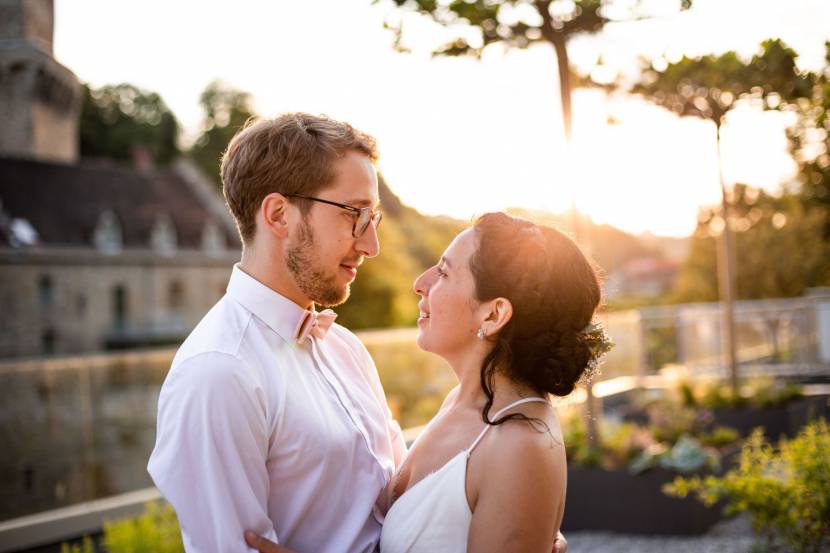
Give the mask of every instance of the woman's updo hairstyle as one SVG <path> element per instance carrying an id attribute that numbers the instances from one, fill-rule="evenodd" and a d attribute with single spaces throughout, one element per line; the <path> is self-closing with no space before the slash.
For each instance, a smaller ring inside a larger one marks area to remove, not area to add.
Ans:
<path id="1" fill-rule="evenodd" d="M 470 260 L 477 300 L 485 302 L 502 296 L 511 302 L 513 310 L 512 317 L 497 335 L 487 338 L 494 342 L 494 347 L 484 359 L 481 371 L 481 385 L 488 399 L 482 414 L 487 424 L 500 424 L 513 418 L 526 419 L 523 415 L 513 414 L 491 422 L 487 416 L 493 400 L 494 375 L 497 368 L 512 380 L 524 383 L 539 393 L 565 396 L 571 393 L 592 360 L 593 354 L 585 331 L 601 301 L 600 285 L 596 270 L 574 241 L 560 231 L 501 213 L 488 213 L 477 219 L 473 226 L 476 239 L 476 249 Z"/>

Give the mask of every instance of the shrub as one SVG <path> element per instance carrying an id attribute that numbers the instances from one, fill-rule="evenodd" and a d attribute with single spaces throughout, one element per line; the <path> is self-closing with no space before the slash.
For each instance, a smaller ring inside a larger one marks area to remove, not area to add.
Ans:
<path id="1" fill-rule="evenodd" d="M 103 543 L 108 553 L 183 553 L 184 549 L 180 529 L 175 512 L 170 504 L 166 503 L 162 506 L 152 502 L 148 502 L 144 513 L 137 518 L 105 523 Z"/>
<path id="2" fill-rule="evenodd" d="M 719 426 L 714 428 L 711 432 L 703 434 L 699 436 L 700 442 L 705 446 L 709 447 L 720 448 L 732 444 L 740 439 L 740 433 L 731 427 Z"/>
<path id="3" fill-rule="evenodd" d="M 720 477 L 710 476 L 706 477 L 678 478 L 663 489 L 667 494 L 681 498 L 693 493 L 705 504 L 710 506 L 720 499 L 727 500 L 726 514 L 749 513 L 756 531 L 766 535 L 768 545 L 772 546 L 776 539 L 798 552 L 816 552 L 830 543 L 830 430 L 825 419 L 810 422 L 793 440 L 781 440 L 777 449 L 765 440 L 762 429 L 756 429 L 742 448 L 739 466 Z"/>
<path id="4" fill-rule="evenodd" d="M 706 469 L 717 470 L 721 467 L 718 453 L 704 447 L 696 440 L 689 436 L 685 435 L 680 437 L 674 445 L 670 448 L 662 444 L 648 449 L 630 463 L 629 468 L 632 473 L 636 474 L 658 466 L 665 469 L 686 474 Z"/>

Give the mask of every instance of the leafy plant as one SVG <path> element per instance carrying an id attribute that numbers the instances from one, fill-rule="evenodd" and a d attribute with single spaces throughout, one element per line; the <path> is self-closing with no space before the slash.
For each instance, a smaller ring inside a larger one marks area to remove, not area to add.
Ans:
<path id="1" fill-rule="evenodd" d="M 175 512 L 171 505 L 166 503 L 162 507 L 153 502 L 148 502 L 142 515 L 135 518 L 105 523 L 103 543 L 108 553 L 183 553 L 184 549 L 180 529 Z"/>
<path id="2" fill-rule="evenodd" d="M 731 427 L 719 426 L 714 428 L 711 432 L 700 435 L 699 440 L 704 446 L 716 448 L 720 448 L 732 444 L 740 439 L 740 433 Z"/>
<path id="3" fill-rule="evenodd" d="M 650 468 L 659 467 L 686 474 L 705 469 L 716 470 L 720 468 L 719 456 L 713 451 L 702 446 L 700 442 L 688 435 L 680 437 L 674 445 L 670 448 L 664 446 L 647 449 L 630 464 L 629 468 L 632 473 L 637 474 Z"/>
<path id="4" fill-rule="evenodd" d="M 756 429 L 742 448 L 739 466 L 720 477 L 715 476 L 686 478 L 680 477 L 663 489 L 667 494 L 682 498 L 694 493 L 706 506 L 712 506 L 717 500 L 727 500 L 726 514 L 749 513 L 756 531 L 766 535 L 768 545 L 773 546 L 777 538 L 796 552 L 819 552 L 823 545 L 830 545 L 830 429 L 825 419 L 810 422 L 793 440 L 781 440 L 777 449 L 764 439 L 762 429 Z"/>
<path id="5" fill-rule="evenodd" d="M 77 544 L 61 543 L 61 553 L 95 553 L 94 542 L 90 536 L 84 536 L 81 544 Z"/>
<path id="6" fill-rule="evenodd" d="M 577 414 L 572 414 L 562 419 L 563 437 L 565 444 L 568 461 L 576 465 L 590 467 L 599 465 L 602 459 L 601 451 L 592 445 L 588 435 L 587 427 L 582 417 Z"/>

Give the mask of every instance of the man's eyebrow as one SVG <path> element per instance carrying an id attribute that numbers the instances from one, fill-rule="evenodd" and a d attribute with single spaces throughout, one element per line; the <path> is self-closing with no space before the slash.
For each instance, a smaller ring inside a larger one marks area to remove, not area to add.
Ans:
<path id="1" fill-rule="evenodd" d="M 442 256 L 441 259 L 441 260 L 445 265 L 446 266 L 451 268 L 451 265 L 448 260 L 446 256 Z"/>
<path id="2" fill-rule="evenodd" d="M 355 207 L 367 207 L 371 206 L 374 210 L 381 206 L 379 200 L 373 204 L 371 200 L 363 199 L 353 199 L 345 203 L 348 205 Z"/>

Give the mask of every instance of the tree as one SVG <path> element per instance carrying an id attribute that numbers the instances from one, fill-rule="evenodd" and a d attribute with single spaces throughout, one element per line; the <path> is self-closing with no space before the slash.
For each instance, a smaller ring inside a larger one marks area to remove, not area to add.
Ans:
<path id="1" fill-rule="evenodd" d="M 736 274 L 736 297 L 740 299 L 758 299 L 802 296 L 808 287 L 830 285 L 830 242 L 820 240 L 825 219 L 820 211 L 807 208 L 799 195 L 788 193 L 771 195 L 762 190 L 738 183 L 730 196 L 730 227 L 734 230 L 736 259 L 741 271 Z M 715 301 L 718 297 L 718 285 L 716 277 L 716 241 L 720 228 L 720 210 L 715 207 L 701 210 L 688 257 L 681 269 L 673 299 L 682 302 Z"/>
<path id="2" fill-rule="evenodd" d="M 553 48 L 557 60 L 561 103 L 566 141 L 570 144 L 572 133 L 572 119 L 571 96 L 577 77 L 571 70 L 567 48 L 568 42 L 576 36 L 599 33 L 608 22 L 647 18 L 640 11 L 640 0 L 634 0 L 624 6 L 609 0 L 394 0 L 396 7 L 430 16 L 438 24 L 457 31 L 456 38 L 438 47 L 432 54 L 443 56 L 481 56 L 484 48 L 492 44 L 501 44 L 506 47 L 524 49 L 533 44 L 548 44 Z M 396 34 L 395 46 L 402 51 L 403 23 L 394 25 L 387 24 Z M 679 0 L 680 9 L 691 7 L 691 0 Z M 610 14 L 615 11 L 620 16 L 612 18 Z"/>
<path id="3" fill-rule="evenodd" d="M 157 163 L 166 164 L 180 154 L 177 142 L 179 126 L 175 116 L 157 93 L 143 90 L 131 84 L 123 83 L 94 89 L 85 84 L 83 88 L 83 100 L 80 124 L 80 149 L 82 157 L 105 157 L 129 162 L 137 148 L 146 148 Z"/>
<path id="4" fill-rule="evenodd" d="M 221 186 L 221 180 L 219 172 L 221 157 L 232 137 L 250 118 L 256 115 L 251 104 L 251 97 L 249 93 L 235 89 L 226 84 L 219 81 L 214 81 L 207 86 L 200 96 L 200 103 L 204 111 L 203 129 L 190 151 L 191 156 L 204 173 L 215 182 L 217 186 Z"/>
<path id="5" fill-rule="evenodd" d="M 798 165 L 799 193 L 808 209 L 819 209 L 825 214 L 826 222 L 823 231 L 823 240 L 830 240 L 830 40 L 826 44 L 825 66 L 814 75 L 813 92 L 811 98 L 798 101 L 795 107 L 798 117 L 796 125 L 788 131 L 791 152 Z"/>
<path id="6" fill-rule="evenodd" d="M 721 128 L 729 111 L 740 100 L 754 100 L 756 104 L 777 107 L 781 102 L 792 103 L 811 95 L 814 78 L 810 75 L 802 75 L 795 64 L 796 53 L 779 40 L 768 40 L 762 43 L 761 51 L 748 62 L 742 61 L 736 53 L 728 52 L 719 56 L 712 55 L 695 58 L 683 57 L 680 61 L 668 64 L 662 72 L 650 67 L 645 70 L 640 81 L 632 88 L 633 92 L 680 115 L 701 118 L 713 122 L 720 167 L 720 146 Z M 722 195 L 720 222 L 721 229 L 718 267 L 720 296 L 723 309 L 723 341 L 730 369 L 733 391 L 737 394 L 737 358 L 734 341 L 734 281 L 728 194 L 721 170 L 720 179 Z"/>

